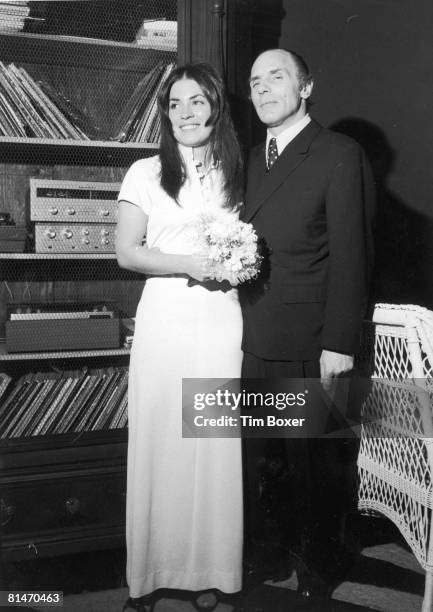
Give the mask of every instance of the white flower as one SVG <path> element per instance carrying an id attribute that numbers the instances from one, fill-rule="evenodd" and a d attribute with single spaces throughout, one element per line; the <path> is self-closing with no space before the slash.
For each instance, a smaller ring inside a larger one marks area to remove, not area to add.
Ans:
<path id="1" fill-rule="evenodd" d="M 257 252 L 257 236 L 251 224 L 240 221 L 234 214 L 225 212 L 213 215 L 209 213 L 198 215 L 191 227 L 191 237 L 199 251 L 207 252 L 209 259 L 218 266 L 217 275 L 219 280 L 229 280 L 233 285 L 255 278 L 258 274 L 262 258 Z"/>

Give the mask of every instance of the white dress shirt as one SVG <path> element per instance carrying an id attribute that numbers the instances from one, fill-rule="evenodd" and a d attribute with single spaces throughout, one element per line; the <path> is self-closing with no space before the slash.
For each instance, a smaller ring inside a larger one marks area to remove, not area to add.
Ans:
<path id="1" fill-rule="evenodd" d="M 277 136 L 275 136 L 267 129 L 266 150 L 266 164 L 268 161 L 267 159 L 268 153 L 269 142 L 271 138 L 275 138 L 277 146 L 278 154 L 280 156 L 288 144 L 311 122 L 311 118 L 309 114 L 306 114 L 305 116 L 293 125 L 288 127 Z"/>

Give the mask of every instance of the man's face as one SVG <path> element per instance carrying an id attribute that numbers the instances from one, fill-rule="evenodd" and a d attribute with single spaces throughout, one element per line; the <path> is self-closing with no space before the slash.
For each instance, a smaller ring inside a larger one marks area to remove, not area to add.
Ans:
<path id="1" fill-rule="evenodd" d="M 306 112 L 306 105 L 305 101 L 311 93 L 312 85 L 307 85 L 300 89 L 296 66 L 291 56 L 284 51 L 272 50 L 263 53 L 257 58 L 252 67 L 250 79 L 251 97 L 254 106 L 260 120 L 276 135 L 290 125 L 295 124 Z"/>

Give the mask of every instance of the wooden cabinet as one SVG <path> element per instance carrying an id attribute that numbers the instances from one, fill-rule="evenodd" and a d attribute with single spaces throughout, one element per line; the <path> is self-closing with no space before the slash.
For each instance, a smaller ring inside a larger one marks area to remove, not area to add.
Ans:
<path id="1" fill-rule="evenodd" d="M 0 62 L 24 68 L 35 82 L 44 81 L 83 113 L 97 128 L 97 139 L 73 140 L 68 138 L 0 135 L 0 210 L 10 214 L 16 225 L 24 225 L 32 232 L 29 210 L 29 182 L 31 177 L 87 181 L 120 182 L 132 161 L 157 152 L 156 142 L 119 142 L 114 139 L 113 126 L 144 75 L 158 63 L 207 59 L 222 67 L 221 40 L 226 27 L 223 3 L 206 0 L 125 0 L 123 12 L 107 10 L 121 3 L 98 1 L 85 2 L 48 2 L 32 3 L 45 11 L 48 26 L 35 32 L 2 32 L 0 23 Z M 9 561 L 123 546 L 125 509 L 127 429 L 119 429 L 68 431 L 57 433 L 0 437 L 0 508 L 2 557 Z M 119 270 L 114 254 L 36 254 L 31 240 L 25 253 L 0 253 L 0 372 L 12 377 L 11 385 L 27 373 L 127 366 L 129 351 L 124 348 L 105 350 L 63 351 L 22 353 L 8 354 L 3 346 L 9 302 L 84 302 L 113 300 L 125 315 L 133 317 L 144 281 L 142 277 Z M 177 52 L 147 48 L 136 44 L 134 37 L 146 19 L 177 20 Z M 0 435 L 6 419 L 1 407 L 8 397 L 7 393 L 0 400 Z"/>
<path id="2" fill-rule="evenodd" d="M 90 431 L 81 436 L 70 434 L 11 442 L 2 448 L 2 460 L 0 513 L 2 525 L 2 546 L 3 560 L 7 562 L 91 550 L 124 546 L 125 492 L 125 463 L 126 429 L 108 433 Z"/>

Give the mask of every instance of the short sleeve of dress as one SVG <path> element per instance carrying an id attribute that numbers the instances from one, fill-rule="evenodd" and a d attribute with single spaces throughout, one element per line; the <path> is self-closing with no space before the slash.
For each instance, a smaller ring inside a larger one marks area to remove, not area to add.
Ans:
<path id="1" fill-rule="evenodd" d="M 132 164 L 125 175 L 122 183 L 118 197 L 118 201 L 125 200 L 139 207 L 145 214 L 149 215 L 152 202 L 150 194 L 150 185 L 151 181 L 150 170 L 148 160 L 139 160 Z"/>

